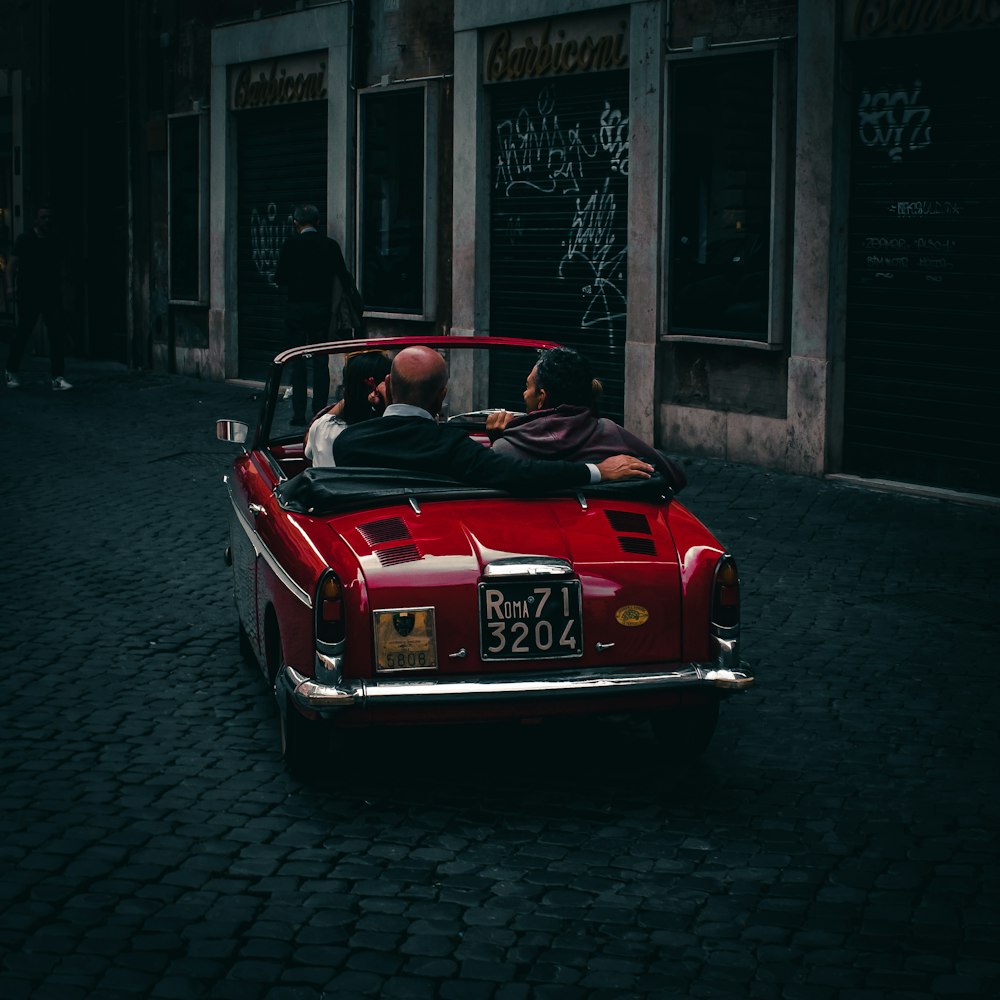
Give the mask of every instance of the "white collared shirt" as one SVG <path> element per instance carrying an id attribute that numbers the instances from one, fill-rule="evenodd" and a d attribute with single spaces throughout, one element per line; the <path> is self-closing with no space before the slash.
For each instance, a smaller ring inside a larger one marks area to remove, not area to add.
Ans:
<path id="1" fill-rule="evenodd" d="M 418 417 L 431 420 L 436 420 L 430 412 L 423 408 L 410 404 L 394 403 L 388 405 L 383 412 L 383 416 L 397 416 Z"/>

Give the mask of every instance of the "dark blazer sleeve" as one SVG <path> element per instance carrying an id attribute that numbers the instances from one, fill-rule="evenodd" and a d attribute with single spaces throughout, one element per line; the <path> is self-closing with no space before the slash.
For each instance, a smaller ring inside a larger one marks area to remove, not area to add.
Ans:
<path id="1" fill-rule="evenodd" d="M 441 425 L 416 417 L 385 416 L 347 427 L 335 440 L 333 450 L 337 466 L 382 467 L 445 475 L 465 484 L 503 490 L 514 493 L 540 493 L 586 485 L 590 482 L 590 471 L 585 464 L 574 462 L 522 459 L 499 455 L 472 440 L 460 428 Z"/>
<path id="2" fill-rule="evenodd" d="M 585 463 L 528 459 L 498 454 L 471 440 L 462 430 L 442 427 L 443 436 L 454 440 L 451 445 L 450 474 L 458 480 L 469 484 L 521 493 L 533 491 L 544 492 L 590 484 L 590 471 Z M 453 429 L 454 435 L 445 433 Z"/>

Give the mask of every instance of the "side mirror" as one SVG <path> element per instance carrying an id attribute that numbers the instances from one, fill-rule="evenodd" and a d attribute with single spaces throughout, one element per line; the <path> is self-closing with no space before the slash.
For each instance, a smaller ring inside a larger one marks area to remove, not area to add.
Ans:
<path id="1" fill-rule="evenodd" d="M 219 419 L 216 423 L 216 436 L 218 440 L 230 443 L 244 445 L 248 437 L 249 432 L 249 428 L 246 423 L 239 421 L 227 419 Z"/>

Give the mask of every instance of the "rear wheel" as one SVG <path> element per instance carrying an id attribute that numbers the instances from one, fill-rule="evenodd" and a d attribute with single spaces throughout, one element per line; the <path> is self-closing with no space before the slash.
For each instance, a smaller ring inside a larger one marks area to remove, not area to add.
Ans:
<path id="1" fill-rule="evenodd" d="M 708 747 L 717 725 L 720 701 L 714 699 L 704 703 L 677 706 L 654 713 L 651 717 L 651 728 L 662 749 L 671 755 L 691 759 L 701 756 Z"/>
<path id="2" fill-rule="evenodd" d="M 239 651 L 242 658 L 247 664 L 256 668 L 258 667 L 257 659 L 252 642 L 241 620 L 238 620 L 238 637 Z"/>
<path id="3" fill-rule="evenodd" d="M 282 756 L 289 772 L 300 781 L 315 781 L 324 771 L 332 749 L 332 724 L 322 719 L 307 719 L 288 701 L 279 712 L 280 719 Z"/>

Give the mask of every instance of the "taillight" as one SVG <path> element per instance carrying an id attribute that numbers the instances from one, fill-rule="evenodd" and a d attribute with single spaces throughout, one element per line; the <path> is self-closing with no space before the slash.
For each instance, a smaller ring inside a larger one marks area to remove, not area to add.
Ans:
<path id="1" fill-rule="evenodd" d="M 343 642 L 345 635 L 345 617 L 342 585 L 334 572 L 328 571 L 322 578 L 318 587 L 315 608 L 315 625 L 317 641 L 332 644 Z"/>
<path id="2" fill-rule="evenodd" d="M 712 614 L 712 624 L 724 628 L 738 627 L 740 620 L 740 584 L 738 571 L 734 558 L 729 555 L 722 555 L 716 567 L 713 585 Z"/>

